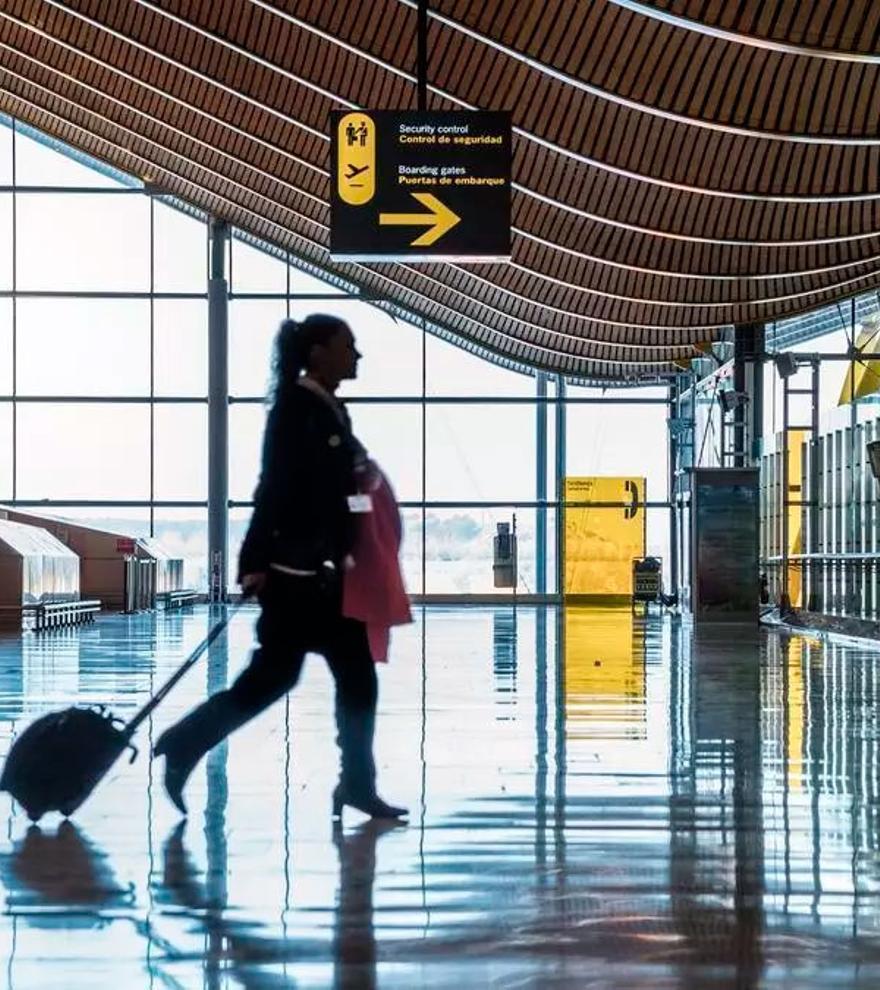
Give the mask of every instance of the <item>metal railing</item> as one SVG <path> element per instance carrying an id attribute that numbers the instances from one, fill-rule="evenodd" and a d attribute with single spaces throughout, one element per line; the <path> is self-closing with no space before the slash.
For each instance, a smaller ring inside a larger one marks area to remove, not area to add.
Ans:
<path id="1" fill-rule="evenodd" d="M 61 602 L 28 603 L 22 606 L 21 612 L 22 620 L 22 628 L 40 631 L 92 622 L 102 606 L 100 601 L 91 599 Z"/>
<path id="2" fill-rule="evenodd" d="M 167 592 L 162 592 L 157 595 L 157 603 L 167 610 L 178 609 L 193 605 L 199 600 L 200 596 L 198 592 L 193 589 L 181 589 Z"/>
<path id="3" fill-rule="evenodd" d="M 880 499 L 865 445 L 880 435 L 880 419 L 830 430 L 787 451 L 780 441 L 777 450 L 762 458 L 761 489 L 762 529 L 761 561 L 772 598 L 780 602 L 786 594 L 792 606 L 822 613 L 868 619 L 880 619 Z M 783 471 L 785 459 L 789 470 Z"/>

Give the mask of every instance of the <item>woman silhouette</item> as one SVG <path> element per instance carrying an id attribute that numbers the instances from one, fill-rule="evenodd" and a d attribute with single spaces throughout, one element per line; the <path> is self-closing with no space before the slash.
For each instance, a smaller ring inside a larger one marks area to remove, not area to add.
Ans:
<path id="1" fill-rule="evenodd" d="M 166 758 L 164 782 L 171 801 L 186 815 L 182 792 L 189 775 L 205 753 L 296 685 L 307 651 L 324 655 L 336 683 L 337 742 L 341 751 L 341 775 L 333 793 L 332 814 L 337 818 L 346 804 L 376 818 L 399 818 L 408 810 L 387 804 L 377 796 L 373 743 L 377 697 L 377 678 L 364 623 L 342 615 L 342 573 L 349 564 L 357 529 L 357 512 L 369 509 L 358 489 L 369 489 L 370 466 L 362 447 L 353 436 L 347 411 L 334 394 L 341 381 L 356 377 L 359 355 L 352 332 L 343 319 L 315 313 L 301 322 L 283 321 L 275 343 L 275 392 L 264 435 L 261 470 L 252 518 L 239 557 L 239 580 L 244 593 L 256 595 L 262 608 L 257 627 L 258 646 L 249 664 L 228 690 L 218 692 L 161 735 L 153 752 Z"/>

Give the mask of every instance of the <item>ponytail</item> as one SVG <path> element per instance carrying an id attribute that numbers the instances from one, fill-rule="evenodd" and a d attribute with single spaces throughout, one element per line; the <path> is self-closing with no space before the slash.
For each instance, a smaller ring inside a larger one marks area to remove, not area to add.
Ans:
<path id="1" fill-rule="evenodd" d="M 275 341 L 272 365 L 273 379 L 272 398 L 276 399 L 288 388 L 296 384 L 299 377 L 309 369 L 312 348 L 317 345 L 325 345 L 333 337 L 347 326 L 344 320 L 334 316 L 323 314 L 311 314 L 301 322 L 290 319 L 282 320 Z"/>

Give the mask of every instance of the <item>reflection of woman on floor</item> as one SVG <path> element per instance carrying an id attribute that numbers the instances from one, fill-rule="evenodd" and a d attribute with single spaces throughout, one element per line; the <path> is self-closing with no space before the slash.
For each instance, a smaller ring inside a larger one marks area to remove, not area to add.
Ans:
<path id="1" fill-rule="evenodd" d="M 378 819 L 404 817 L 406 809 L 387 804 L 377 795 L 373 743 L 377 697 L 377 678 L 365 623 L 343 616 L 343 572 L 350 563 L 358 532 L 358 512 L 364 512 L 374 469 L 352 432 L 347 412 L 334 393 L 342 380 L 356 377 L 359 356 L 349 325 L 335 317 L 314 314 L 299 324 L 289 319 L 282 324 L 275 347 L 276 390 L 265 432 L 261 471 L 251 522 L 241 550 L 239 576 L 243 591 L 257 594 L 262 610 L 257 626 L 258 649 L 230 689 L 218 692 L 161 735 L 154 752 L 166 756 L 165 786 L 173 802 L 185 814 L 183 787 L 202 756 L 228 735 L 284 695 L 296 684 L 307 651 L 325 656 L 336 684 L 336 716 L 342 768 L 333 797 L 334 817 L 348 804 Z"/>
<path id="2" fill-rule="evenodd" d="M 163 868 L 161 885 L 157 890 L 157 900 L 164 905 L 176 904 L 197 914 L 208 938 L 207 968 L 214 969 L 221 961 L 230 963 L 233 970 L 246 986 L 275 986 L 268 974 L 264 982 L 259 967 L 300 960 L 305 949 L 301 939 L 291 942 L 261 937 L 245 926 L 224 916 L 225 905 L 211 897 L 183 841 L 185 824 L 181 823 L 170 835 L 163 848 Z M 334 828 L 333 839 L 339 854 L 339 895 L 335 917 L 333 942 L 334 990 L 372 990 L 376 985 L 376 944 L 373 923 L 372 896 L 376 861 L 375 846 L 382 834 L 399 826 L 394 821 L 374 819 L 346 834 L 339 825 Z M 244 970 L 251 971 L 246 979 Z"/>
<path id="3" fill-rule="evenodd" d="M 334 827 L 334 842 L 339 854 L 340 874 L 339 893 L 334 926 L 334 961 L 335 969 L 334 990 L 373 990 L 376 986 L 376 968 L 377 956 L 373 914 L 373 893 L 376 859 L 376 843 L 382 834 L 399 826 L 395 822 L 374 820 L 366 823 L 356 831 L 345 833 L 341 827 Z"/>

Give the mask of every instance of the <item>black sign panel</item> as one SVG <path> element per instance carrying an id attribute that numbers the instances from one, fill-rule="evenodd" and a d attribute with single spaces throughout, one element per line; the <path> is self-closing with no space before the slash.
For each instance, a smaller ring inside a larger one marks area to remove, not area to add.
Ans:
<path id="1" fill-rule="evenodd" d="M 341 260 L 390 261 L 439 260 L 506 260 L 510 254 L 511 117 L 505 112 L 342 111 L 332 113 L 331 168 L 331 257 Z"/>

